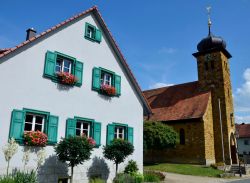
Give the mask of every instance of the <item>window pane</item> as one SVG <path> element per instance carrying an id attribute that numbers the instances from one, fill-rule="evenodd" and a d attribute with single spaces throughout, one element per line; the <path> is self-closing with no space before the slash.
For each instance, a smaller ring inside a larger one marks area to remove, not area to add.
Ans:
<path id="1" fill-rule="evenodd" d="M 41 131 L 42 131 L 42 125 L 35 125 L 35 131 L 38 131 L 36 130 Z"/>
<path id="2" fill-rule="evenodd" d="M 119 134 L 119 138 L 122 139 L 123 137 L 123 135 L 121 134 Z"/>
<path id="3" fill-rule="evenodd" d="M 25 123 L 25 127 L 24 130 L 27 131 L 31 131 L 32 129 L 32 124 L 30 123 Z"/>
<path id="4" fill-rule="evenodd" d="M 88 129 L 89 124 L 87 123 L 83 123 L 83 129 L 89 130 Z"/>
<path id="5" fill-rule="evenodd" d="M 31 115 L 27 114 L 26 117 L 25 121 L 28 122 L 32 122 L 33 118 L 33 115 Z"/>
<path id="6" fill-rule="evenodd" d="M 119 133 L 123 133 L 123 128 L 119 128 Z"/>
<path id="7" fill-rule="evenodd" d="M 82 133 L 86 135 L 88 137 L 89 136 L 88 131 L 89 130 L 83 130 L 83 132 Z"/>
<path id="8" fill-rule="evenodd" d="M 63 72 L 65 72 L 70 73 L 70 69 L 69 68 L 65 68 L 65 66 Z"/>
<path id="9" fill-rule="evenodd" d="M 42 124 L 43 122 L 43 117 L 41 116 L 36 116 L 36 120 L 35 123 L 38 124 Z"/>
<path id="10" fill-rule="evenodd" d="M 61 66 L 56 66 L 55 71 L 57 72 L 61 72 Z"/>
<path id="11" fill-rule="evenodd" d="M 65 67 L 69 68 L 71 64 L 71 61 L 64 59 L 64 67 Z"/>
<path id="12" fill-rule="evenodd" d="M 79 136 L 80 136 L 81 132 L 80 129 L 76 129 L 76 135 Z"/>
<path id="13" fill-rule="evenodd" d="M 77 128 L 79 128 L 80 130 L 81 126 L 81 122 L 77 122 L 76 127 Z"/>

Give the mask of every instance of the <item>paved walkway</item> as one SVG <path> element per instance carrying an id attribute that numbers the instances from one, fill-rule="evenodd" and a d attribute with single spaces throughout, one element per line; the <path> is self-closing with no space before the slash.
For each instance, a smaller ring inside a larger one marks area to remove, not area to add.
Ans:
<path id="1" fill-rule="evenodd" d="M 237 179 L 227 179 L 219 178 L 201 177 L 197 176 L 185 175 L 170 173 L 163 173 L 166 175 L 166 179 L 165 179 L 164 183 L 250 183 L 250 179 L 249 176 L 247 180 L 247 178 L 241 178 L 240 180 L 236 178 Z"/>

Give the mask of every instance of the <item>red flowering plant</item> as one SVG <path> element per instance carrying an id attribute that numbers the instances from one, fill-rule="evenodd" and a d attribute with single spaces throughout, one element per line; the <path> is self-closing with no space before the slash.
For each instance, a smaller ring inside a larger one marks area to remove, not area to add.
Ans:
<path id="1" fill-rule="evenodd" d="M 47 135 L 46 134 L 42 132 L 37 130 L 38 131 L 30 131 L 24 132 L 24 141 L 25 145 L 32 146 L 39 146 L 43 147 L 46 146 L 48 139 Z"/>
<path id="2" fill-rule="evenodd" d="M 89 145 L 94 147 L 96 144 L 95 140 L 91 137 L 87 137 L 84 133 L 80 136 L 84 139 L 86 139 L 89 144 Z"/>
<path id="3" fill-rule="evenodd" d="M 110 96 L 114 96 L 116 94 L 116 90 L 115 87 L 105 84 L 101 85 L 101 92 L 105 94 Z"/>
<path id="4" fill-rule="evenodd" d="M 60 83 L 70 85 L 74 85 L 77 81 L 78 79 L 73 75 L 67 72 L 57 72 L 56 74 L 60 82 Z"/>

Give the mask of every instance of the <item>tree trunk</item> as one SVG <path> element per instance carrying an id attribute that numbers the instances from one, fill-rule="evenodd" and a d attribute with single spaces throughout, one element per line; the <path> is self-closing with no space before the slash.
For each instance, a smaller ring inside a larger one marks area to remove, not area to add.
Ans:
<path id="1" fill-rule="evenodd" d="M 73 168 L 75 167 L 71 166 L 71 176 L 70 183 L 73 183 Z"/>
<path id="2" fill-rule="evenodd" d="M 7 163 L 7 177 L 9 174 L 9 165 L 10 159 Z"/>
<path id="3" fill-rule="evenodd" d="M 115 175 L 117 176 L 118 167 L 118 163 L 116 163 L 116 174 Z"/>

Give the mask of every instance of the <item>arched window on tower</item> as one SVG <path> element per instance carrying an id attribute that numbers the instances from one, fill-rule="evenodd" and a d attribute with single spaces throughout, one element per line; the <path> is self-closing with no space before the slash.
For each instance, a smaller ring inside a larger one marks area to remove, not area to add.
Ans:
<path id="1" fill-rule="evenodd" d="M 180 135 L 179 133 L 180 139 L 180 143 L 181 145 L 185 145 L 185 132 L 183 128 L 180 129 Z"/>

